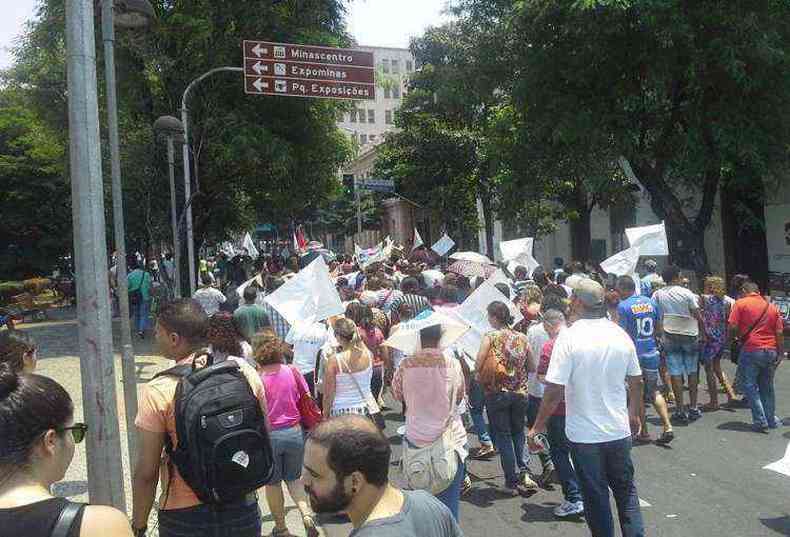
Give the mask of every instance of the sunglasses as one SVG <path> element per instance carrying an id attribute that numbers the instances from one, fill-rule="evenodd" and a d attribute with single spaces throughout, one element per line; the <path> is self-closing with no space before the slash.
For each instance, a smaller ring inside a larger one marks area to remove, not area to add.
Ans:
<path id="1" fill-rule="evenodd" d="M 58 429 L 58 432 L 70 431 L 72 435 L 75 444 L 81 443 L 84 439 L 88 430 L 88 426 L 83 423 L 77 423 L 72 426 Z"/>

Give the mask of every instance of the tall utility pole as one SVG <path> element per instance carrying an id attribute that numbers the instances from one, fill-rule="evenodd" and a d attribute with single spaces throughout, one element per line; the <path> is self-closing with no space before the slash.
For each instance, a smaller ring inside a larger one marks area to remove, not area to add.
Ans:
<path id="1" fill-rule="evenodd" d="M 125 512 L 125 504 L 113 356 L 106 245 L 97 91 L 93 2 L 82 0 L 66 0 L 66 23 L 70 156 L 74 244 L 79 323 L 78 328 L 84 417 L 91 429 L 87 436 L 87 464 L 90 503 L 111 505 Z"/>
<path id="2" fill-rule="evenodd" d="M 355 175 L 354 183 L 355 195 L 356 208 L 357 228 L 357 233 L 360 234 L 362 233 L 362 222 L 361 201 L 360 186 Z M 361 240 L 361 236 L 360 238 L 357 240 Z"/>
<path id="3" fill-rule="evenodd" d="M 119 145 L 114 47 L 115 35 L 114 0 L 102 0 L 101 9 L 101 23 L 104 46 L 105 76 L 112 183 L 113 223 L 116 254 L 116 290 L 118 294 L 121 332 L 121 360 L 125 408 L 127 438 L 130 466 L 132 471 L 137 460 L 137 431 L 133 425 L 137 414 L 137 390 L 135 357 L 132 345 L 127 282 L 127 263 L 125 239 L 125 226 L 123 208 L 123 196 Z"/>
<path id="4" fill-rule="evenodd" d="M 181 247 L 179 237 L 177 218 L 177 212 L 175 182 L 175 176 L 174 172 L 175 162 L 173 135 L 167 135 L 167 148 L 171 206 L 171 224 L 173 237 L 174 265 L 174 294 L 175 298 L 181 298 L 182 293 L 181 284 L 181 268 L 180 264 L 181 256 Z"/>

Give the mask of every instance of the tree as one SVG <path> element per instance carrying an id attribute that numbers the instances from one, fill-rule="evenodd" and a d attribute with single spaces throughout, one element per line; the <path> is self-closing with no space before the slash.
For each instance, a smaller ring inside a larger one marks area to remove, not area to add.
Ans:
<path id="1" fill-rule="evenodd" d="M 703 235 L 711 221 L 718 192 L 723 184 L 778 181 L 787 166 L 790 135 L 790 70 L 788 48 L 790 33 L 790 3 L 774 0 L 758 0 L 750 3 L 674 0 L 611 1 L 541 0 L 515 2 L 504 0 L 461 0 L 459 13 L 482 24 L 509 27 L 518 37 L 513 49 L 501 48 L 500 61 L 509 63 L 516 74 L 513 97 L 529 125 L 543 138 L 564 141 L 569 159 L 609 148 L 629 161 L 638 181 L 648 192 L 653 211 L 668 224 L 671 252 L 675 261 L 704 273 L 708 268 Z"/>

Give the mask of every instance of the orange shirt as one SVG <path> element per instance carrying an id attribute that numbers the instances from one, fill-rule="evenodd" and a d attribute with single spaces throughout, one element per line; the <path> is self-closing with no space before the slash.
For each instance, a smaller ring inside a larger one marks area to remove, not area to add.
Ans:
<path id="1" fill-rule="evenodd" d="M 743 351 L 753 351 L 763 349 L 769 349 L 776 350 L 777 346 L 776 335 L 783 333 L 783 320 L 775 304 L 770 304 L 763 317 L 754 328 L 749 336 L 747 341 L 743 342 Z M 742 337 L 760 317 L 766 306 L 766 300 L 757 293 L 751 293 L 734 302 L 729 319 L 729 325 L 738 328 L 738 332 Z"/>
<path id="2" fill-rule="evenodd" d="M 177 444 L 174 410 L 174 400 L 178 379 L 170 376 L 156 378 L 145 385 L 141 392 L 135 424 L 139 429 L 155 433 L 168 433 L 175 448 Z M 168 490 L 169 475 L 167 454 L 163 451 L 160 467 L 160 488 L 163 492 L 159 500 L 160 510 L 181 509 L 196 506 L 202 503 L 180 475 L 177 468 L 172 464 L 173 474 Z M 241 358 L 229 357 L 228 359 L 239 363 L 242 371 L 259 401 L 264 415 L 268 416 L 264 387 L 256 371 Z M 193 354 L 179 361 L 175 365 L 191 364 L 195 358 Z"/>

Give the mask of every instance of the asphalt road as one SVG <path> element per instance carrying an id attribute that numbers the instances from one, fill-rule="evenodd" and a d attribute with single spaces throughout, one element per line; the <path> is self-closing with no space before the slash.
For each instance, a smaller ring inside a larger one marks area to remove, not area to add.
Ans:
<path id="1" fill-rule="evenodd" d="M 790 535 L 790 478 L 761 468 L 783 457 L 790 440 L 790 427 L 784 427 L 762 436 L 749 430 L 751 418 L 748 408 L 705 414 L 702 419 L 686 427 L 676 427 L 676 438 L 669 449 L 647 444 L 633 449 L 638 492 L 644 506 L 642 510 L 648 536 L 675 537 L 705 536 L 750 537 Z M 472 462 L 473 490 L 461 500 L 461 526 L 467 536 L 572 537 L 590 535 L 583 520 L 556 520 L 551 512 L 562 501 L 560 487 L 540 491 L 529 498 L 507 498 L 497 488 L 503 483 L 497 459 L 490 462 Z M 70 319 L 73 315 L 69 311 L 52 314 L 56 322 L 23 325 L 40 343 L 39 373 L 51 376 L 66 386 L 74 398 L 78 417 L 81 413 L 81 394 L 76 343 L 76 322 Z M 78 451 L 63 483 L 56 485 L 55 492 L 76 499 L 87 500 L 84 443 Z M 142 383 L 168 364 L 153 351 L 150 340 L 136 341 L 138 380 Z M 776 380 L 777 414 L 790 426 L 790 362 L 779 367 Z M 385 412 L 388 419 L 387 433 L 393 441 L 395 455 L 399 457 L 399 405 L 392 403 L 393 410 Z M 327 522 L 325 529 L 329 536 L 346 536 L 351 529 L 348 525 Z M 297 512 L 290 506 L 288 520 L 294 535 L 302 535 Z M 261 498 L 264 515 L 264 535 L 271 531 L 272 525 L 265 503 Z M 125 427 L 122 406 L 119 402 L 119 417 L 124 438 Z M 707 392 L 702 389 L 700 402 L 707 402 Z M 393 463 L 393 481 L 399 480 Z M 732 378 L 732 364 L 725 366 Z M 127 469 L 125 446 L 122 452 Z M 475 445 L 474 435 L 470 435 L 471 444 Z"/>

